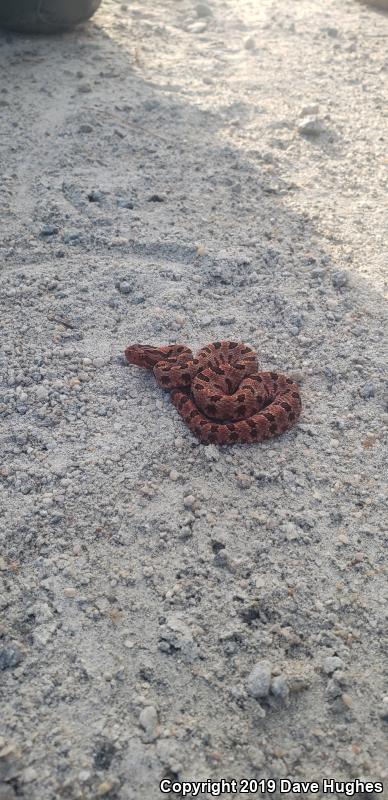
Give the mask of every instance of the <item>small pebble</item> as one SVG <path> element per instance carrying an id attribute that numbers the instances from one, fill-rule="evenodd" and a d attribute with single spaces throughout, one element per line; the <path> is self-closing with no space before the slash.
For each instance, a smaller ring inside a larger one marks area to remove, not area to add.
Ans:
<path id="1" fill-rule="evenodd" d="M 252 485 L 252 480 L 251 476 L 248 475 L 243 473 L 237 473 L 236 479 L 237 481 L 238 486 L 243 489 L 247 489 L 251 487 Z"/>
<path id="2" fill-rule="evenodd" d="M 22 656 L 19 650 L 16 646 L 9 646 L 0 649 L 0 671 L 4 671 L 8 669 L 12 669 L 17 666 L 21 662 Z"/>
<path id="3" fill-rule="evenodd" d="M 123 294 L 128 294 L 133 291 L 133 286 L 129 283 L 127 281 L 123 281 L 119 283 L 118 288 L 120 293 Z"/>
<path id="4" fill-rule="evenodd" d="M 275 696 L 282 700 L 288 699 L 289 693 L 289 689 L 285 679 L 282 675 L 274 677 L 271 683 L 271 693 Z"/>
<path id="5" fill-rule="evenodd" d="M 304 374 L 302 370 L 297 369 L 295 370 L 291 370 L 287 371 L 287 376 L 289 377 L 298 384 L 302 383 L 304 378 Z"/>
<path id="6" fill-rule="evenodd" d="M 53 225 L 51 225 L 47 224 L 42 227 L 40 231 L 40 236 L 43 237 L 50 237 L 55 235 L 59 232 L 59 228 Z"/>
<path id="7" fill-rule="evenodd" d="M 149 738 L 156 738 L 158 719 L 157 711 L 155 707 L 150 705 L 145 707 L 141 712 L 139 717 L 139 721 L 141 726 L 144 730 Z"/>
<path id="8" fill-rule="evenodd" d="M 247 751 L 248 758 L 253 767 L 259 770 L 262 770 L 266 762 L 266 755 L 262 750 L 255 746 L 250 746 Z"/>
<path id="9" fill-rule="evenodd" d="M 199 22 L 201 21 L 190 24 L 187 28 L 187 30 L 192 33 L 199 34 L 205 32 L 207 29 L 207 23 L 204 21 Z"/>
<path id="10" fill-rule="evenodd" d="M 337 38 L 339 34 L 339 32 L 337 28 L 333 27 L 329 27 L 321 29 L 330 37 L 333 38 Z"/>
<path id="11" fill-rule="evenodd" d="M 77 590 L 73 587 L 65 587 L 63 591 L 64 595 L 69 598 L 73 598 L 76 597 L 77 593 Z"/>
<path id="12" fill-rule="evenodd" d="M 36 396 L 37 400 L 42 401 L 46 401 L 49 397 L 49 393 L 48 389 L 44 386 L 43 387 L 42 385 L 37 387 L 36 392 Z"/>
<path id="13" fill-rule="evenodd" d="M 253 36 L 250 36 L 246 38 L 244 42 L 244 48 L 247 50 L 254 50 L 256 46 L 256 44 L 255 40 Z"/>
<path id="14" fill-rule="evenodd" d="M 322 669 L 325 674 L 329 675 L 333 674 L 336 670 L 340 670 L 344 668 L 344 663 L 342 659 L 336 656 L 328 656 L 324 661 L 322 665 Z"/>
<path id="15" fill-rule="evenodd" d="M 347 286 L 349 282 L 348 272 L 341 270 L 333 273 L 332 276 L 332 283 L 334 287 L 338 288 L 342 288 Z"/>
<path id="16" fill-rule="evenodd" d="M 30 766 L 23 770 L 22 775 L 22 782 L 25 783 L 30 783 L 34 781 L 39 777 L 38 773 L 34 767 Z M 0 795 L 0 800 L 1 800 L 1 793 Z"/>
<path id="17" fill-rule="evenodd" d="M 78 780 L 82 783 L 89 781 L 92 775 L 91 771 L 89 770 L 83 769 L 85 770 L 81 770 L 78 774 Z"/>
<path id="18" fill-rule="evenodd" d="M 89 192 L 88 197 L 89 202 L 94 202 L 98 203 L 102 201 L 103 199 L 103 194 L 101 191 L 97 190 L 91 190 L 93 191 Z"/>
<path id="19" fill-rule="evenodd" d="M 254 666 L 247 679 L 247 690 L 250 695 L 256 698 L 265 697 L 269 694 L 271 682 L 271 666 L 269 662 L 265 661 L 260 661 Z"/>
<path id="20" fill-rule="evenodd" d="M 218 462 L 220 458 L 220 453 L 218 449 L 215 445 L 208 445 L 205 449 L 205 457 L 207 461 L 212 462 Z"/>
<path id="21" fill-rule="evenodd" d="M 343 703 L 347 708 L 351 708 L 353 705 L 353 700 L 351 696 L 347 693 L 343 693 L 341 696 L 341 699 Z"/>
<path id="22" fill-rule="evenodd" d="M 196 13 L 198 18 L 212 17 L 212 11 L 208 4 L 202 3 L 198 3 L 196 6 Z"/>
<path id="23" fill-rule="evenodd" d="M 374 385 L 372 381 L 368 381 L 360 390 L 360 394 L 363 399 L 369 399 L 375 395 L 375 389 Z"/>
<path id="24" fill-rule="evenodd" d="M 97 795 L 98 797 L 102 797 L 110 793 L 114 787 L 114 784 L 110 781 L 105 781 L 103 782 L 97 786 Z"/>
<path id="25" fill-rule="evenodd" d="M 183 504 L 185 508 L 192 508 L 193 504 L 194 506 L 195 500 L 196 498 L 192 494 L 185 496 L 183 500 Z"/>
<path id="26" fill-rule="evenodd" d="M 298 126 L 298 132 L 302 135 L 313 137 L 317 137 L 323 133 L 324 129 L 321 123 L 318 118 L 314 114 L 309 116 L 303 117 Z"/>

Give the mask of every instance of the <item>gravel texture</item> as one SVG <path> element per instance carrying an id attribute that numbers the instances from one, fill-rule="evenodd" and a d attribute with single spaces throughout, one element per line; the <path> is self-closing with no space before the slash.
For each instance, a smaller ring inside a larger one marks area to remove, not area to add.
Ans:
<path id="1" fill-rule="evenodd" d="M 1 264 L 0 673 L 2 716 L 0 739 L 0 800 L 134 800 L 159 797 L 159 779 L 277 778 L 385 781 L 388 788 L 387 578 L 383 440 L 388 412 L 383 380 L 385 312 L 383 303 L 385 222 L 387 15 L 352 0 L 207 0 L 137 0 L 105 3 L 92 22 L 67 35 L 47 39 L 0 33 Z M 261 445 L 224 448 L 199 446 L 150 375 L 125 365 L 122 353 L 127 344 L 183 342 L 197 348 L 213 340 L 243 340 L 258 349 L 264 369 L 286 371 L 300 383 L 304 407 L 301 421 L 288 435 Z"/>

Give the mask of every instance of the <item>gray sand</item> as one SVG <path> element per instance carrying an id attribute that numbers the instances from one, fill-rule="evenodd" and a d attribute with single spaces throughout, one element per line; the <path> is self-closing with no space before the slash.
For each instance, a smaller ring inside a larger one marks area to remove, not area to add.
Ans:
<path id="1" fill-rule="evenodd" d="M 388 781 L 387 580 L 383 433 L 388 417 L 383 383 L 385 310 L 383 305 L 385 220 L 387 15 L 351 0 L 148 0 L 116 3 L 110 0 L 89 24 L 67 35 L 44 39 L 0 33 L 1 263 L 0 662 L 2 717 L 0 724 L 0 800 L 131 800 L 160 798 L 159 780 L 270 778 Z M 195 348 L 220 338 L 245 341 L 257 349 L 263 368 L 287 372 L 300 382 L 304 416 L 289 434 L 261 445 L 224 448 L 199 446 L 151 375 L 124 364 L 123 349 L 135 341 L 157 344 L 181 341 Z"/>

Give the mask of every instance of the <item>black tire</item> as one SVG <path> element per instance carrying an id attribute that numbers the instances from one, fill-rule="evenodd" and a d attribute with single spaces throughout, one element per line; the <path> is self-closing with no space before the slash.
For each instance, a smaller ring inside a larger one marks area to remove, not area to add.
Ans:
<path id="1" fill-rule="evenodd" d="M 102 0 L 0 0 L 0 27 L 8 28 L 15 31 L 27 33 L 53 33 L 65 30 L 91 17 L 100 5 Z"/>

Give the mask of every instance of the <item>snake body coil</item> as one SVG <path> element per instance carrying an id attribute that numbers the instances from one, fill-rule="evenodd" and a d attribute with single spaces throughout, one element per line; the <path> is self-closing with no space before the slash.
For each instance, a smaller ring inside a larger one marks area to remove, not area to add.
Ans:
<path id="1" fill-rule="evenodd" d="M 158 347 L 136 344 L 125 349 L 125 356 L 129 363 L 152 371 L 160 387 L 171 393 L 172 402 L 191 431 L 204 443 L 228 444 L 260 442 L 283 433 L 293 427 L 301 413 L 301 400 L 299 390 L 293 380 L 275 372 L 260 372 L 255 351 L 247 345 L 230 341 L 210 343 L 202 348 L 195 357 L 187 346 L 178 344 Z"/>

